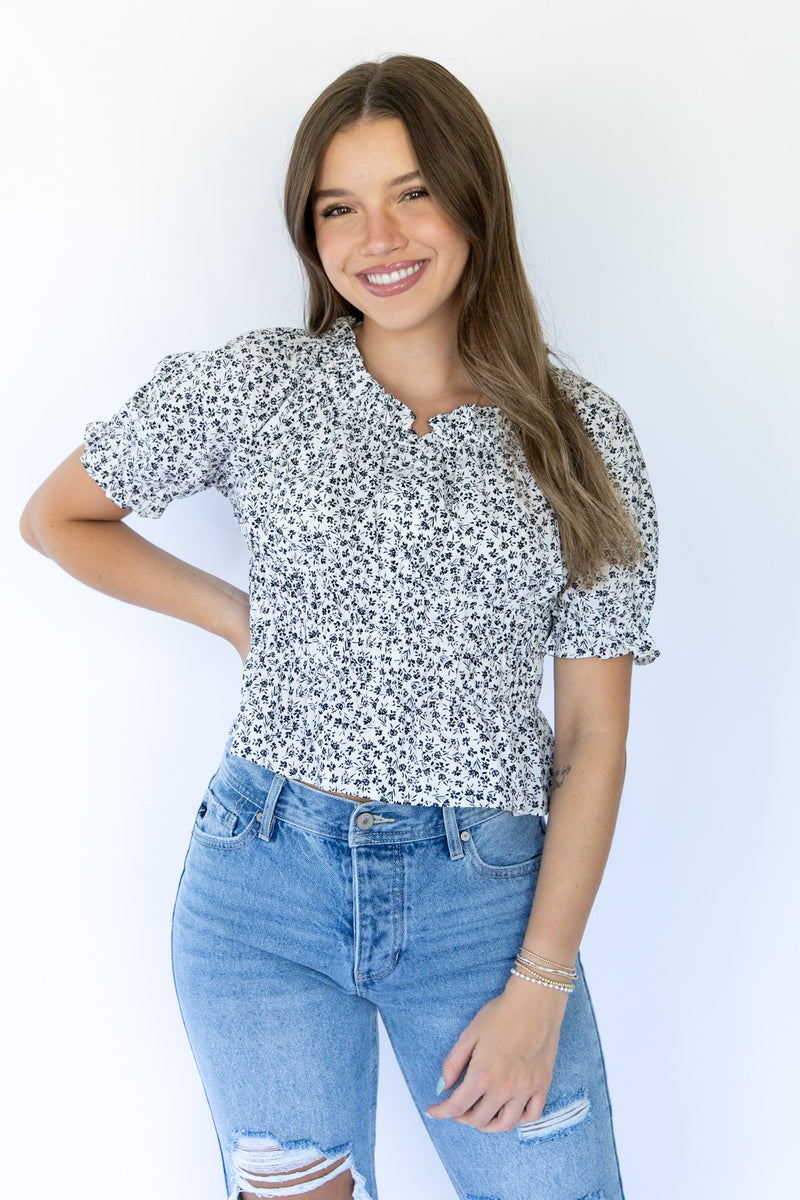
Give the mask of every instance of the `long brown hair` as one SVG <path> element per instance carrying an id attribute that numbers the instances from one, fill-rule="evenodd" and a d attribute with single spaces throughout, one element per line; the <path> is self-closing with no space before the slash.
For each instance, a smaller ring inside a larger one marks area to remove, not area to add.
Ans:
<path id="1" fill-rule="evenodd" d="M 504 411 L 518 437 L 535 480 L 555 512 L 559 526 L 563 557 L 570 581 L 589 587 L 609 565 L 634 562 L 642 552 L 635 526 L 575 408 L 558 387 L 518 247 L 509 184 L 500 148 L 486 115 L 468 89 L 440 64 L 416 56 L 396 55 L 379 62 L 362 63 L 344 72 L 319 96 L 302 121 L 294 142 L 285 185 L 285 218 L 308 278 L 307 324 L 311 334 L 321 335 L 342 315 L 363 315 L 333 290 L 316 251 L 311 195 L 323 153 L 335 132 L 366 119 L 399 118 L 406 127 L 426 187 L 453 225 L 469 240 L 471 251 L 464 275 L 457 336 L 459 355 L 475 388 Z"/>

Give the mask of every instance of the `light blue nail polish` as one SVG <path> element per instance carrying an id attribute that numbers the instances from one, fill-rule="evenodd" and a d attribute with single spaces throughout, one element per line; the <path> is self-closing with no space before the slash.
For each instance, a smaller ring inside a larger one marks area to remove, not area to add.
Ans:
<path id="1" fill-rule="evenodd" d="M 445 1088 L 445 1082 L 444 1078 L 440 1076 L 436 1086 L 436 1094 L 437 1096 L 441 1095 Z"/>

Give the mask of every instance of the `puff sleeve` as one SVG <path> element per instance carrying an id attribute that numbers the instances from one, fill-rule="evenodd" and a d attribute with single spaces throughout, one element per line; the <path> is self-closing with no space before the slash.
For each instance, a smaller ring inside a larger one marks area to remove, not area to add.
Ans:
<path id="1" fill-rule="evenodd" d="M 229 356 L 225 347 L 215 351 L 182 353 L 166 357 L 159 362 L 152 377 L 109 420 L 89 422 L 84 433 L 85 450 L 80 459 L 90 476 L 102 487 L 111 501 L 144 517 L 160 517 L 171 500 L 214 486 L 227 495 L 230 481 L 230 461 L 241 419 Z"/>
<path id="2" fill-rule="evenodd" d="M 553 656 L 568 658 L 590 657 L 609 658 L 632 653 L 638 665 L 650 664 L 659 654 L 647 629 L 655 596 L 658 538 L 656 507 L 643 455 L 627 414 L 612 398 L 585 380 L 579 380 L 580 386 L 573 390 L 573 399 L 592 439 L 602 455 L 621 498 L 633 517 L 641 538 L 644 553 L 642 559 L 631 567 L 610 567 L 591 589 L 570 585 L 561 592 L 556 604 L 547 649 Z"/>

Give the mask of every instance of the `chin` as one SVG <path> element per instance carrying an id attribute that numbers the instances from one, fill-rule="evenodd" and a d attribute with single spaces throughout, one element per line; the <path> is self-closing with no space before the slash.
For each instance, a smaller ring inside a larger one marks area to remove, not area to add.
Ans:
<path id="1" fill-rule="evenodd" d="M 441 325 L 448 322 L 451 316 L 457 316 L 457 308 L 452 309 L 448 304 L 433 311 L 416 312 L 409 309 L 404 310 L 398 307 L 392 312 L 388 305 L 384 310 L 371 308 L 362 312 L 361 320 L 387 332 L 403 333 Z"/>

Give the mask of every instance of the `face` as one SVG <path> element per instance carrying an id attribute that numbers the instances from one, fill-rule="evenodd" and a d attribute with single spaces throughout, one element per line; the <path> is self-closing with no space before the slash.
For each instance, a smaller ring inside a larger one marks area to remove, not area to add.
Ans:
<path id="1" fill-rule="evenodd" d="M 450 222 L 425 188 L 404 124 L 398 119 L 379 119 L 348 127 L 333 135 L 320 165 L 312 199 L 317 248 L 325 273 L 336 291 L 364 314 L 364 323 L 395 332 L 438 327 L 452 335 L 458 312 L 461 279 L 469 256 L 469 242 Z"/>

